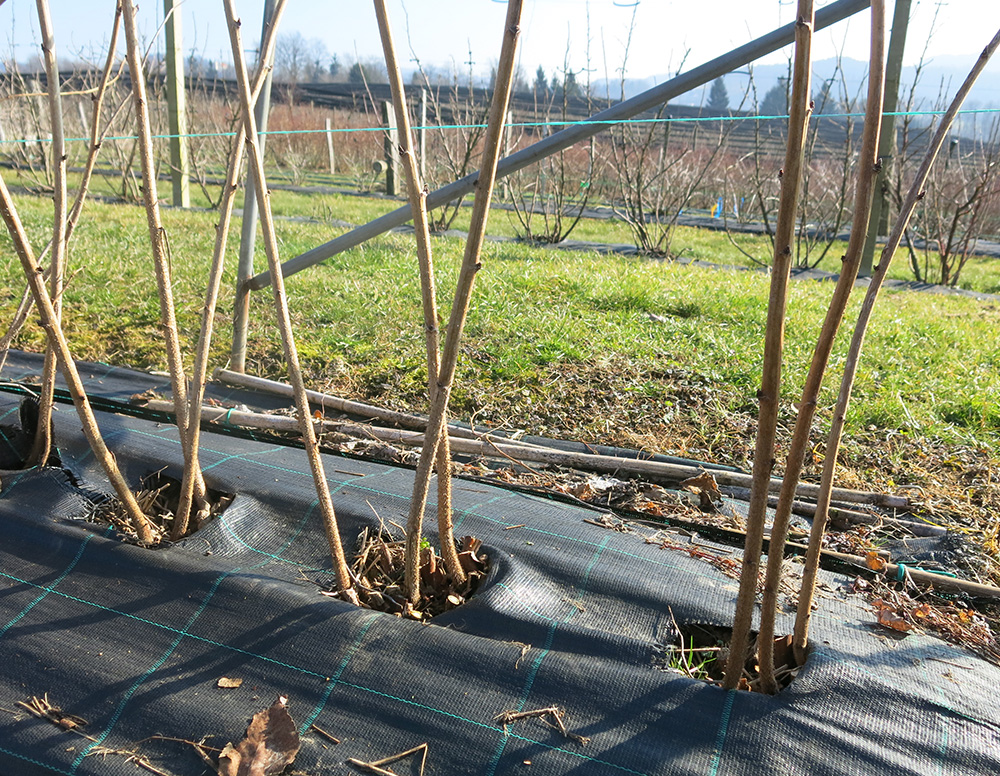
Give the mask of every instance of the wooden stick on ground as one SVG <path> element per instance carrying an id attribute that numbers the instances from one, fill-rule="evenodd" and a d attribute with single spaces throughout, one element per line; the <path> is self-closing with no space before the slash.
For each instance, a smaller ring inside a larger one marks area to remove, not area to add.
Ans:
<path id="1" fill-rule="evenodd" d="M 49 283 L 56 326 L 61 318 L 63 280 L 65 269 L 67 197 L 65 136 L 57 59 L 51 17 L 47 0 L 37 0 L 37 10 L 44 62 L 48 85 L 48 101 L 51 125 L 52 143 L 51 151 L 54 174 L 54 214 Z M 54 344 L 50 341 L 46 346 L 39 405 L 39 416 L 32 447 L 26 462 L 28 466 L 45 466 L 51 450 L 52 412 L 57 362 Z"/>
<path id="2" fill-rule="evenodd" d="M 780 176 L 781 190 L 774 244 L 774 253 L 765 338 L 762 385 L 759 395 L 759 412 L 744 556 L 730 648 L 723 685 L 727 689 L 735 689 L 742 675 L 748 646 L 756 595 L 768 499 L 774 462 L 776 430 L 780 391 L 785 312 L 787 303 L 787 287 L 790 271 L 806 134 L 810 112 L 811 45 L 814 20 L 813 0 L 799 0 L 797 10 L 795 61 L 784 168 Z"/>
<path id="3" fill-rule="evenodd" d="M 277 319 L 290 381 L 294 389 L 296 405 L 299 412 L 299 423 L 307 456 L 317 492 L 320 510 L 335 572 L 341 592 L 351 597 L 355 597 L 330 494 L 313 427 L 293 333 L 283 281 L 280 277 L 280 261 L 263 164 L 258 142 L 256 122 L 252 108 L 251 92 L 244 54 L 239 21 L 236 16 L 233 0 L 224 0 L 224 4 L 237 78 L 249 159 L 254 171 L 255 190 L 269 268 L 277 280 L 272 286 Z"/>
<path id="4" fill-rule="evenodd" d="M 507 114 L 518 38 L 522 0 L 509 0 L 502 46 L 495 81 L 495 89 L 491 103 L 487 130 L 466 246 L 457 284 L 440 365 L 437 390 L 433 397 L 425 442 L 417 468 L 407 525 L 405 595 L 414 606 L 419 600 L 419 548 L 421 527 L 431 470 L 446 421 L 447 408 L 456 369 L 460 343 L 473 289 L 475 276 L 479 269 L 481 252 L 500 151 L 505 118 Z M 275 279 L 281 272 L 272 268 L 272 275 Z"/>
<path id="5" fill-rule="evenodd" d="M 385 422 L 403 428 L 423 431 L 427 425 L 427 417 L 423 416 L 392 410 L 315 391 L 307 390 L 307 397 L 312 405 L 334 410 L 372 420 Z M 214 379 L 224 382 L 280 396 L 294 397 L 293 390 L 289 384 L 226 369 L 218 368 L 213 373 Z M 545 446 L 499 435 L 489 431 L 480 432 L 450 423 L 447 426 L 449 436 L 470 439 L 486 439 L 491 438 L 505 444 L 536 448 Z"/>
<path id="6" fill-rule="evenodd" d="M 793 643 L 796 659 L 800 665 L 805 661 L 809 627 L 821 547 L 829 512 L 836 462 L 857 369 L 863 347 L 865 334 L 880 290 L 893 258 L 918 202 L 923 196 L 923 187 L 943 143 L 964 100 L 1000 43 L 999 30 L 983 51 L 954 98 L 931 141 L 923 161 L 914 178 L 870 283 L 860 311 L 846 360 L 836 407 L 827 441 L 816 515 L 813 521 L 797 607 Z"/>
<path id="7" fill-rule="evenodd" d="M 795 489 L 803 466 L 823 378 L 838 329 L 843 317 L 861 262 L 878 170 L 877 146 L 881 121 L 884 77 L 885 17 L 883 0 L 871 0 L 871 51 L 865 121 L 857 169 L 857 179 L 851 235 L 838 280 L 814 352 L 798 408 L 798 413 L 785 469 L 784 480 L 773 522 L 765 582 L 761 606 L 761 619 L 758 641 L 761 689 L 773 695 L 778 690 L 774 662 L 774 632 L 778 593 L 783 563 L 783 550 L 788 528 Z"/>
<path id="8" fill-rule="evenodd" d="M 216 237 L 191 380 L 191 387 L 188 403 L 190 464 L 185 467 L 177 513 L 171 532 L 171 539 L 178 540 L 188 531 L 195 490 L 195 477 L 199 472 L 200 416 L 205 386 L 216 309 L 220 290 L 233 207 L 238 189 L 238 181 L 244 157 L 245 135 L 238 132 L 233 143 L 219 207 L 219 217 L 216 227 Z M 276 31 L 287 0 L 278 0 L 258 58 L 259 66 L 251 88 L 251 103 L 255 105 L 265 80 L 276 42 Z"/>
<path id="9" fill-rule="evenodd" d="M 520 462 L 533 462 L 619 476 L 638 475 L 659 482 L 674 483 L 703 474 L 705 470 L 695 466 L 614 456 L 572 452 L 541 446 L 528 446 L 487 437 L 472 438 L 452 435 L 449 443 L 455 452 L 494 458 L 515 459 Z M 298 427 L 299 419 L 285 416 L 203 406 L 201 412 L 208 421 L 228 425 L 284 431 L 288 431 Z M 423 446 L 425 439 L 424 433 L 405 430 L 387 429 L 344 420 L 323 420 L 315 422 L 315 427 L 325 432 L 336 431 L 411 446 Z M 834 487 L 833 494 L 839 502 L 870 504 L 887 508 L 906 508 L 909 502 L 903 497 Z M 720 487 L 748 488 L 751 483 L 751 475 L 725 470 L 712 470 L 712 475 Z M 142 401 L 143 405 L 156 412 L 172 412 L 172 401 L 150 399 Z M 805 498 L 817 498 L 820 489 L 818 485 L 801 482 L 797 494 Z M 776 494 L 781 488 L 781 480 L 771 479 L 770 490 Z"/>
<path id="10" fill-rule="evenodd" d="M 153 536 L 147 521 L 119 470 L 101 435 L 64 335 L 60 327 L 38 265 L 5 183 L 0 175 L 0 214 L 6 224 L 41 316 L 43 325 L 50 340 L 54 343 L 60 367 L 81 421 L 84 433 L 96 458 L 104 469 L 115 491 L 129 516 L 140 542 L 151 545 Z"/>
<path id="11" fill-rule="evenodd" d="M 186 471 L 192 466 L 187 400 L 187 386 L 180 349 L 173 298 L 173 288 L 168 253 L 167 236 L 160 217 L 152 136 L 149 118 L 145 81 L 135 19 L 136 10 L 134 0 L 123 0 L 123 24 L 127 42 L 126 51 L 130 72 L 138 135 L 143 182 L 143 195 L 158 291 L 161 325 L 163 333 L 173 398 L 177 406 L 176 417 Z M 201 507 L 205 498 L 205 487 L 200 470 L 194 473 L 196 497 Z"/>
<path id="12" fill-rule="evenodd" d="M 398 63 L 384 0 L 374 0 L 375 9 L 390 83 L 399 138 L 399 156 L 406 170 L 408 195 L 413 215 L 421 285 L 427 361 L 429 398 L 432 403 L 436 396 L 440 367 L 438 317 L 432 255 L 426 201 L 426 190 L 420 177 L 416 158 L 412 149 L 412 138 L 401 72 Z M 436 465 L 438 492 L 437 513 L 441 554 L 449 576 L 459 584 L 466 582 L 467 576 L 460 562 L 455 544 L 452 516 L 451 479 L 451 458 L 447 433 L 443 434 L 438 444 Z"/>

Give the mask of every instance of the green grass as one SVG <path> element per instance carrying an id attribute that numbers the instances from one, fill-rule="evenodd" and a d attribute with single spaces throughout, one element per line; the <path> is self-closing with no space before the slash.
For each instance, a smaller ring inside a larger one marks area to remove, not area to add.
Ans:
<path id="1" fill-rule="evenodd" d="M 561 436 L 664 450 L 745 465 L 751 453 L 769 280 L 765 273 L 704 269 L 662 261 L 543 249 L 521 243 L 488 243 L 465 335 L 452 412 L 459 416 Z M 868 469 L 861 478 L 905 481 L 913 449 L 977 450 L 993 463 L 1000 444 L 1000 314 L 997 304 L 959 297 L 897 291 L 883 294 L 875 313 L 848 418 L 846 459 Z M 302 362 L 312 386 L 402 409 L 421 410 L 427 407 L 418 275 L 412 238 L 389 234 L 298 274 L 287 281 Z M 90 202 L 73 239 L 65 327 L 77 357 L 146 369 L 165 369 L 144 211 L 135 205 Z M 195 342 L 216 217 L 215 212 L 166 209 L 163 215 L 169 237 L 182 342 L 189 361 Z M 341 195 L 305 195 L 275 191 L 275 210 L 286 215 L 309 215 L 314 221 L 276 223 L 283 258 L 289 258 L 343 232 L 328 223 L 331 217 L 360 222 L 396 206 L 393 202 Z M 781 413 L 783 433 L 794 424 L 794 408 L 833 284 L 801 280 L 791 283 Z M 267 377 L 285 376 L 269 292 L 253 296 L 249 369 Z M 680 228 L 676 245 L 721 265 L 740 263 L 740 254 L 718 233 Z M 446 320 L 464 242 L 443 236 L 434 241 L 442 322 Z M 238 228 L 234 228 L 213 353 L 214 365 L 225 364 L 231 332 L 230 315 Z M 16 201 L 35 246 L 48 240 L 51 201 L 21 194 Z M 850 332 L 841 332 L 817 413 L 817 437 L 828 425 Z M 9 320 L 23 285 L 16 261 L 1 267 L 0 319 Z M 41 331 L 32 325 L 15 346 L 38 350 L 44 345 Z M 622 223 L 588 222 L 585 227 L 608 236 Z M 502 232 L 508 214 L 494 212 L 490 232 Z M 861 297 L 856 294 L 847 317 L 856 316 Z M 257 267 L 266 266 L 258 241 Z M 0 239 L 11 257 L 7 234 Z"/>
<path id="2" fill-rule="evenodd" d="M 750 412 L 755 404 L 768 283 L 763 273 L 704 270 L 658 261 L 544 250 L 521 244 L 488 244 L 466 333 L 465 350 L 455 402 L 459 414 L 515 418 L 527 408 L 549 431 L 603 434 L 597 420 L 544 410 L 546 404 L 625 404 L 616 413 L 643 432 L 677 414 L 676 381 L 691 381 L 698 402 L 721 414 Z M 994 443 L 999 432 L 997 306 L 973 300 L 925 294 L 888 293 L 877 308 L 851 412 L 850 426 L 905 430 Z M 350 384 L 362 394 L 404 407 L 421 403 L 423 392 L 423 360 L 418 281 L 412 243 L 405 236 L 387 236 L 303 272 L 288 281 L 301 354 L 314 383 Z M 78 356 L 150 369 L 165 368 L 157 331 L 158 314 L 143 211 L 135 206 L 92 203 L 74 238 L 72 276 L 66 295 L 68 328 Z M 212 212 L 165 210 L 182 332 L 190 350 L 197 333 L 200 287 L 206 275 L 214 221 Z M 791 284 L 784 399 L 794 402 L 832 287 L 830 283 L 800 282 Z M 279 349 L 268 293 L 255 295 L 251 355 L 265 373 L 280 376 Z M 335 235 L 325 224 L 280 221 L 277 230 L 285 259 Z M 435 241 L 442 318 L 446 315 L 463 245 L 459 239 L 440 238 Z M 50 203 L 30 196 L 17 199 L 36 246 L 46 240 Z M 4 264 L 0 314 L 9 317 L 21 284 L 14 262 Z M 223 296 L 215 357 L 224 358 L 231 291 Z M 822 403 L 829 406 L 847 338 L 841 336 Z M 39 331 L 25 333 L 21 346 L 40 347 Z M 588 397 L 590 389 L 611 393 Z"/>

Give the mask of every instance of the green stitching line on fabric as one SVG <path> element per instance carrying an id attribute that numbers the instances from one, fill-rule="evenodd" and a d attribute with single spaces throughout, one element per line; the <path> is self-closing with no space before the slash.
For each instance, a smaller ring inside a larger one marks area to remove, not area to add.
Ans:
<path id="1" fill-rule="evenodd" d="M 947 720 L 939 717 L 941 726 L 941 739 L 938 751 L 938 756 L 937 771 L 941 775 L 944 771 L 944 764 L 948 748 L 949 740 L 947 724 Z M 942 705 L 947 706 L 946 700 L 942 688 L 938 686 L 936 688 L 939 695 L 942 699 Z M 924 668 L 925 675 L 927 673 L 926 668 Z"/>
<path id="2" fill-rule="evenodd" d="M 710 762 L 708 776 L 717 776 L 721 759 L 722 752 L 727 734 L 732 709 L 737 692 L 736 690 L 729 690 L 723 706 L 722 715 L 717 734 L 715 746 Z"/>
<path id="3" fill-rule="evenodd" d="M 323 674 L 246 650 L 189 633 L 183 634 L 179 629 L 116 610 L 106 606 L 55 590 L 52 594 L 104 611 L 175 633 L 196 641 L 224 649 L 288 669 L 301 674 L 318 678 L 325 681 L 327 677 Z M 341 682 L 340 686 L 354 689 L 438 714 L 482 728 L 502 732 L 501 728 L 471 719 L 424 704 L 395 696 L 367 687 L 347 682 Z M 529 743 L 591 761 L 641 776 L 647 775 L 629 768 L 556 747 L 522 736 L 511 733 L 510 737 Z M 0 570 L 0 576 L 39 589 L 41 586 Z"/>
<path id="4" fill-rule="evenodd" d="M 249 544 L 238 535 L 233 527 L 226 519 L 225 513 L 221 516 L 220 523 L 233 538 L 249 550 L 264 556 L 270 559 L 282 562 L 312 571 L 324 571 L 328 569 L 310 567 L 305 564 L 281 557 L 281 553 L 287 550 L 303 531 L 313 511 L 318 505 L 318 498 L 312 501 L 308 509 L 304 512 L 291 536 L 275 555 L 256 548 Z"/>
<path id="5" fill-rule="evenodd" d="M 341 682 L 341 686 L 353 689 L 427 711 L 470 724 L 476 727 L 496 732 L 503 732 L 501 727 L 471 719 L 408 699 L 395 696 L 367 687 L 346 682 Z M 648 774 L 623 766 L 559 747 L 548 744 L 514 733 L 508 733 L 509 738 L 513 738 L 517 740 L 581 759 L 610 767 L 640 776 L 649 776 Z"/>
<path id="6" fill-rule="evenodd" d="M 103 743 L 111 733 L 132 697 L 142 684 L 171 657 L 190 629 L 205 610 L 224 580 L 242 570 L 237 567 L 222 574 L 218 577 L 204 597 L 198 609 L 191 615 L 186 624 L 160 658 L 153 663 L 142 676 L 138 678 L 124 694 L 103 732 L 81 751 L 71 765 L 70 771 L 74 774 L 89 752 Z"/>
<path id="7" fill-rule="evenodd" d="M 6 754 L 50 771 L 54 771 L 65 776 L 73 776 L 73 772 L 65 770 L 59 767 L 40 761 L 17 752 L 12 751 L 0 746 L 0 753 Z"/>
<path id="8" fill-rule="evenodd" d="M 554 619 L 550 620 L 551 624 L 543 647 L 533 662 L 526 677 L 524 687 L 516 711 L 521 712 L 526 704 L 538 672 L 545 657 L 549 654 L 556 630 L 560 624 L 567 624 L 579 610 L 571 606 L 569 612 L 561 622 Z M 598 559 L 602 555 L 610 537 L 605 537 L 599 548 L 593 554 L 591 560 L 584 573 L 581 585 L 576 586 L 577 598 L 582 598 L 586 593 L 586 586 L 589 581 L 590 575 Z M 486 776 L 494 775 L 505 750 L 508 741 L 510 737 L 507 730 L 503 728 L 503 735 L 500 740 L 492 758 Z"/>
<path id="9" fill-rule="evenodd" d="M 42 592 L 16 616 L 0 629 L 0 638 L 2 638 L 8 630 L 30 612 L 30 610 L 47 597 L 72 571 L 80 560 L 88 544 L 97 534 L 88 534 L 82 543 L 74 558 L 59 577 L 54 582 L 47 586 L 42 588 Z M 103 533 L 107 534 L 111 532 L 112 528 L 109 524 Z"/>
<path id="10" fill-rule="evenodd" d="M 313 711 L 299 728 L 299 735 L 304 735 L 322 712 L 334 688 L 338 685 L 340 678 L 350 661 L 360 648 L 362 642 L 369 629 L 380 616 L 379 612 L 370 612 L 368 618 L 363 624 L 358 635 L 353 643 L 346 652 L 338 667 L 327 683 L 327 687 Z"/>

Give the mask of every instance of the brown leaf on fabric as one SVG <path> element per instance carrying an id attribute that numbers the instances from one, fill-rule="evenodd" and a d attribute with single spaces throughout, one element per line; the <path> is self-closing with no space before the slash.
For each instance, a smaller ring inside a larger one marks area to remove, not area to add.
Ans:
<path id="1" fill-rule="evenodd" d="M 240 687 L 243 682 L 243 678 L 220 677 L 217 682 L 217 687 L 224 689 L 235 689 Z"/>
<path id="2" fill-rule="evenodd" d="M 874 551 L 870 551 L 865 554 L 866 565 L 873 571 L 884 571 L 887 565 L 886 560 Z"/>
<path id="3" fill-rule="evenodd" d="M 895 611 L 893 607 L 887 604 L 881 599 L 877 599 L 872 603 L 877 612 L 877 620 L 880 625 L 901 632 L 906 632 L 912 630 L 913 625 Z"/>
<path id="4" fill-rule="evenodd" d="M 299 750 L 300 742 L 298 733 L 287 709 L 287 698 L 281 695 L 270 708 L 255 714 L 242 741 L 236 748 L 229 742 L 220 754 L 218 765 L 218 776 L 274 776 L 293 762 Z"/>
<path id="5" fill-rule="evenodd" d="M 722 502 L 723 498 L 713 475 L 707 471 L 696 476 L 685 480 L 680 483 L 682 487 L 699 496 L 700 506 L 703 511 L 715 511 L 715 505 Z"/>

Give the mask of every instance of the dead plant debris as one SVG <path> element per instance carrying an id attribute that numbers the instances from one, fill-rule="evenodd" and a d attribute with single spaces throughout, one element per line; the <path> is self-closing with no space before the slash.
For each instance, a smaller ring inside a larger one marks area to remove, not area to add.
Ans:
<path id="1" fill-rule="evenodd" d="M 141 486 L 135 493 L 139 507 L 147 517 L 154 539 L 152 546 L 157 546 L 166 541 L 170 535 L 180 497 L 180 481 L 160 471 L 155 472 L 143 479 Z M 119 499 L 114 495 L 94 505 L 87 517 L 89 521 L 111 525 L 129 541 L 135 543 L 139 541 L 127 512 Z M 195 532 L 207 521 L 223 513 L 233 501 L 234 495 L 209 489 L 207 496 L 209 507 L 208 514 L 199 514 L 196 519 L 192 519 L 188 535 Z"/>
<path id="2" fill-rule="evenodd" d="M 877 626 L 902 634 L 917 631 L 933 633 L 949 642 L 965 648 L 996 665 L 1000 665 L 1000 643 L 985 616 L 960 602 L 939 597 L 932 591 L 924 591 L 908 587 L 905 582 L 889 582 L 881 577 L 866 579 L 858 577 L 849 586 L 850 592 L 866 596 L 875 614 Z"/>
<path id="3" fill-rule="evenodd" d="M 395 772 L 386 768 L 382 767 L 419 753 L 421 757 L 419 771 L 420 776 L 423 776 L 426 765 L 429 749 L 428 743 L 424 743 L 402 752 L 378 760 L 366 762 L 353 758 L 348 758 L 347 762 L 356 767 L 371 773 L 380 774 L 380 776 L 398 776 Z"/>
<path id="4" fill-rule="evenodd" d="M 463 537 L 458 544 L 458 557 L 467 576 L 466 583 L 456 583 L 448 574 L 442 558 L 426 540 L 421 547 L 420 586 L 421 601 L 413 607 L 404 595 L 405 557 L 405 540 L 395 540 L 384 525 L 377 529 L 364 528 L 358 539 L 358 549 L 350 569 L 362 607 L 386 612 L 417 621 L 424 621 L 463 604 L 476 590 L 488 572 L 488 557 L 481 551 L 482 541 L 470 536 Z M 339 597 L 339 593 L 331 591 L 323 594 Z"/>
<path id="5" fill-rule="evenodd" d="M 80 717 L 65 712 L 50 702 L 47 692 L 41 698 L 33 696 L 26 702 L 18 701 L 15 705 L 27 711 L 34 716 L 48 721 L 66 731 L 79 731 L 87 725 L 87 721 Z"/>
<path id="6" fill-rule="evenodd" d="M 527 711 L 505 711 L 495 717 L 506 733 L 509 725 L 516 721 L 529 718 L 537 718 L 548 726 L 558 731 L 566 738 L 584 746 L 589 742 L 589 738 L 569 731 L 564 723 L 565 710 L 557 706 L 550 706 Z"/>

